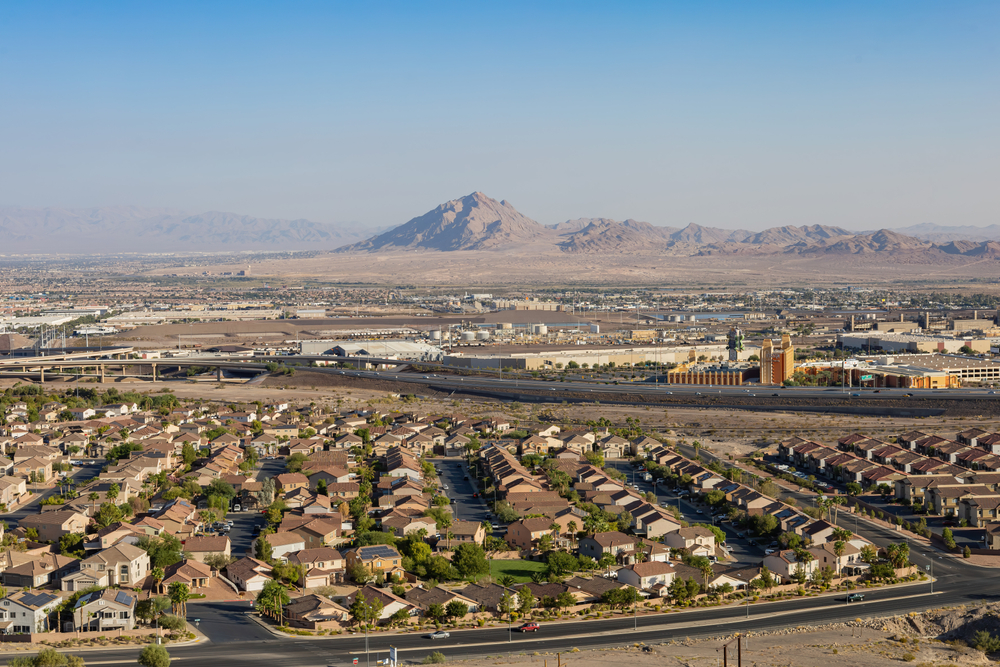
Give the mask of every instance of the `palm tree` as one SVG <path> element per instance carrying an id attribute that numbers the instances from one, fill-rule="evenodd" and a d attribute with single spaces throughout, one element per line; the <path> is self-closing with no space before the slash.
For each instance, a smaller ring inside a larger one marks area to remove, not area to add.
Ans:
<path id="1" fill-rule="evenodd" d="M 155 590 L 159 584 L 163 579 L 165 575 L 164 570 L 159 567 L 154 567 L 150 572 L 153 582 L 153 590 Z"/>
<path id="2" fill-rule="evenodd" d="M 92 502 L 92 513 L 96 515 L 96 501 L 100 498 L 99 493 L 95 492 L 91 492 L 87 498 Z"/>
<path id="3" fill-rule="evenodd" d="M 835 554 L 837 558 L 837 573 L 839 576 L 840 570 L 840 559 L 843 555 L 845 551 L 846 547 L 846 542 L 837 540 L 834 544 L 833 549 Z"/>
<path id="4" fill-rule="evenodd" d="M 168 593 L 171 602 L 174 606 L 175 614 L 177 609 L 182 609 L 181 615 L 186 617 L 186 605 L 187 601 L 190 597 L 190 591 L 188 586 L 182 582 L 174 582 L 169 586 Z"/>
<path id="5" fill-rule="evenodd" d="M 514 577 L 510 575 L 504 575 L 499 578 L 498 583 L 505 588 L 510 588 L 516 583 Z"/>
<path id="6" fill-rule="evenodd" d="M 571 541 L 575 543 L 576 539 L 576 535 L 578 526 L 575 521 L 569 521 L 567 524 L 567 531 L 570 533 Z"/>

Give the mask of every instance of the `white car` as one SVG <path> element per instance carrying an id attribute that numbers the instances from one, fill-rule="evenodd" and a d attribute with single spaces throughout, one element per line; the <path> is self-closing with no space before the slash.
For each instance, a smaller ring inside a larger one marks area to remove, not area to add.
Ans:
<path id="1" fill-rule="evenodd" d="M 771 548 L 769 548 L 765 550 L 765 555 L 770 555 L 774 553 L 775 553 L 775 549 Z"/>

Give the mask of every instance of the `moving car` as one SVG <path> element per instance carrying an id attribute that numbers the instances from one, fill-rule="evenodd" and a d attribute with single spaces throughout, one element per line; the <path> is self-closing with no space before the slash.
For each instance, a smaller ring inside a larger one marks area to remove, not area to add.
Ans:
<path id="1" fill-rule="evenodd" d="M 846 601 L 849 602 L 864 601 L 864 594 L 858 593 L 852 593 L 847 596 Z"/>
<path id="2" fill-rule="evenodd" d="M 450 633 L 443 631 L 437 631 L 427 636 L 432 640 L 445 639 L 450 638 Z"/>
<path id="3" fill-rule="evenodd" d="M 536 631 L 540 629 L 540 625 L 536 622 L 528 622 L 516 629 L 521 632 L 531 632 Z"/>

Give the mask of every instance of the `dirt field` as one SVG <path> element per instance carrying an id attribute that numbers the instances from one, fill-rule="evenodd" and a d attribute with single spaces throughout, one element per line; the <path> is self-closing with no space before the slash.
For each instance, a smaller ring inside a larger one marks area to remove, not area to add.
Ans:
<path id="1" fill-rule="evenodd" d="M 518 251 L 409 252 L 378 254 L 321 254 L 311 258 L 266 260 L 254 265 L 254 276 L 293 282 L 302 280 L 379 285 L 412 284 L 467 287 L 520 286 L 530 279 L 531 285 L 572 285 L 660 286 L 667 285 L 750 287 L 785 286 L 841 287 L 845 285 L 904 285 L 917 289 L 944 288 L 959 285 L 968 290 L 968 278 L 1000 278 L 1000 261 L 962 256 L 887 255 L 880 253 L 853 255 L 799 255 L 795 254 L 690 256 L 661 254 L 639 255 L 628 253 L 576 254 L 557 252 Z M 233 257 L 232 262 L 198 268 L 213 272 L 234 271 L 242 267 L 243 258 Z M 166 267 L 149 270 L 146 275 L 161 276 L 184 271 L 182 267 Z M 997 287 L 984 280 L 976 291 L 988 291 Z M 532 267 L 530 272 L 510 270 L 515 266 Z"/>
<path id="2" fill-rule="evenodd" d="M 753 632 L 743 640 L 742 655 L 743 665 L 759 667 L 888 667 L 908 663 L 921 667 L 939 667 L 990 664 L 989 659 L 981 652 L 965 645 L 979 625 L 977 620 L 994 613 L 996 609 L 974 608 L 934 612 L 908 617 L 812 627 L 793 627 L 779 633 L 758 634 Z M 474 660 L 448 661 L 466 667 L 483 667 L 501 665 L 524 667 L 600 667 L 607 665 L 628 665 L 632 667 L 715 667 L 722 664 L 723 645 L 734 636 L 676 641 L 647 647 L 636 643 L 603 650 L 555 653 L 496 655 Z M 729 665 L 736 665 L 736 645 L 734 641 L 729 648 Z M 409 661 L 420 662 L 419 656 L 406 655 Z M 956 626 L 951 632 L 943 628 L 948 625 Z M 918 630 L 913 624 L 923 624 Z"/>
<path id="3" fill-rule="evenodd" d="M 885 439 L 914 428 L 948 436 L 974 426 L 993 431 L 1000 430 L 1000 417 L 897 418 L 791 412 L 764 413 L 723 409 L 577 404 L 536 404 L 502 403 L 481 399 L 457 399 L 428 392 L 426 398 L 411 400 L 390 395 L 401 388 L 397 384 L 367 381 L 355 383 L 338 376 L 300 370 L 293 377 L 273 376 L 258 384 L 196 382 L 181 380 L 153 383 L 138 381 L 86 385 L 157 393 L 169 389 L 179 398 L 226 402 L 270 401 L 279 398 L 295 403 L 315 403 L 333 408 L 378 406 L 384 409 L 408 409 L 423 413 L 459 411 L 473 418 L 504 417 L 515 425 L 542 422 L 571 426 L 585 425 L 587 421 L 607 418 L 612 424 L 624 426 L 626 418 L 638 419 L 643 428 L 669 439 L 697 440 L 706 448 L 718 454 L 740 456 L 795 435 L 830 444 L 845 434 L 859 432 Z M 46 385 L 51 390 L 73 388 L 73 383 L 51 382 Z M 13 386 L 15 379 L 0 380 L 0 387 Z M 422 391 L 409 387 L 403 390 Z"/>

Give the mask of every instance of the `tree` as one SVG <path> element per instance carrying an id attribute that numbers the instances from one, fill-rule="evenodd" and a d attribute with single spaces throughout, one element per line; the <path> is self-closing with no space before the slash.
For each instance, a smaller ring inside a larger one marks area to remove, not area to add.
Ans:
<path id="1" fill-rule="evenodd" d="M 458 600 L 453 600 L 447 604 L 446 611 L 447 617 L 454 619 L 459 619 L 464 617 L 468 612 L 468 605 Z"/>
<path id="2" fill-rule="evenodd" d="M 847 483 L 846 488 L 848 496 L 859 496 L 862 492 L 862 488 L 860 484 L 852 481 Z"/>
<path id="3" fill-rule="evenodd" d="M 355 623 L 363 625 L 370 625 L 376 623 L 381 617 L 384 608 L 382 602 L 376 598 L 369 602 L 366 599 L 363 592 L 359 591 L 350 607 L 350 613 L 351 617 Z"/>
<path id="4" fill-rule="evenodd" d="M 220 571 L 236 560 L 235 557 L 221 553 L 215 553 L 205 556 L 203 562 L 211 567 L 216 571 Z"/>
<path id="5" fill-rule="evenodd" d="M 151 597 L 139 601 L 136 605 L 136 617 L 147 623 L 151 623 L 159 617 L 170 607 L 170 603 L 168 599 L 163 597 Z"/>
<path id="6" fill-rule="evenodd" d="M 117 483 L 111 485 L 107 493 L 107 497 L 110 501 L 114 502 L 118 497 L 120 493 L 120 489 Z"/>
<path id="7" fill-rule="evenodd" d="M 515 578 L 509 574 L 507 575 L 503 575 L 499 578 L 498 582 L 502 587 L 507 588 L 511 588 L 516 582 Z"/>
<path id="8" fill-rule="evenodd" d="M 425 615 L 435 621 L 439 621 L 445 617 L 447 612 L 444 605 L 440 603 L 433 603 L 429 605 Z"/>
<path id="9" fill-rule="evenodd" d="M 579 568 L 579 561 L 575 557 L 568 553 L 560 551 L 549 553 L 547 560 L 547 569 L 550 576 L 560 577 L 575 571 Z"/>
<path id="10" fill-rule="evenodd" d="M 483 548 L 477 544 L 472 542 L 467 542 L 459 545 L 455 548 L 452 558 L 452 563 L 462 577 L 467 577 L 489 573 L 489 565 Z"/>
<path id="11" fill-rule="evenodd" d="M 505 591 L 498 603 L 498 610 L 501 615 L 501 618 L 505 613 L 510 621 L 512 619 L 512 615 L 518 608 L 518 601 L 516 596 Z"/>
<path id="12" fill-rule="evenodd" d="M 190 599 L 190 590 L 187 584 L 180 582 L 173 582 L 168 589 L 168 595 L 173 607 L 174 612 L 181 610 L 181 615 L 186 617 L 186 604 L 188 599 Z"/>
<path id="13" fill-rule="evenodd" d="M 271 530 L 263 530 L 260 534 L 255 543 L 255 557 L 259 560 L 263 561 L 269 564 L 273 564 L 273 548 L 266 536 L 271 534 Z"/>
<path id="14" fill-rule="evenodd" d="M 323 496 L 328 496 L 328 488 L 327 483 L 325 479 L 321 479 L 317 481 L 316 490 L 316 494 Z"/>
<path id="15" fill-rule="evenodd" d="M 92 513 L 96 514 L 96 501 L 100 498 L 100 494 L 96 492 L 92 492 L 88 495 L 88 499 L 92 502 Z"/>
<path id="16" fill-rule="evenodd" d="M 287 589 L 284 585 L 277 581 L 272 580 L 267 582 L 259 593 L 254 603 L 256 608 L 260 611 L 269 615 L 280 623 L 282 622 L 283 607 L 290 602 Z"/>
<path id="17" fill-rule="evenodd" d="M 954 550 L 957 546 L 951 529 L 946 527 L 942 533 L 942 537 L 946 547 L 950 550 Z"/>
<path id="18" fill-rule="evenodd" d="M 143 667 L 169 667 L 171 660 L 168 652 L 162 645 L 150 644 L 143 648 L 139 655 L 138 662 Z"/>
<path id="19" fill-rule="evenodd" d="M 153 567 L 150 571 L 150 575 L 154 583 L 154 587 L 158 585 L 163 579 L 165 575 L 164 569 L 160 567 Z"/>
<path id="20" fill-rule="evenodd" d="M 867 544 L 861 548 L 859 556 L 862 561 L 869 564 L 873 564 L 877 559 L 877 553 L 874 547 L 869 544 Z"/>
<path id="21" fill-rule="evenodd" d="M 164 532 L 160 537 L 142 536 L 137 545 L 149 554 L 151 568 L 165 568 L 180 561 L 183 556 L 182 544 L 179 539 Z"/>
<path id="22" fill-rule="evenodd" d="M 840 559 L 845 552 L 846 548 L 846 542 L 839 540 L 835 542 L 833 547 L 835 555 L 837 556 L 837 572 L 839 575 L 840 567 Z"/>
<path id="23" fill-rule="evenodd" d="M 99 528 L 105 528 L 115 523 L 120 522 L 124 519 L 123 513 L 120 507 L 110 502 L 106 502 L 101 505 L 95 517 L 95 522 Z"/>
<path id="24" fill-rule="evenodd" d="M 536 604 L 537 600 L 528 586 L 523 586 L 517 591 L 518 605 L 519 611 L 523 614 L 528 614 Z"/>

